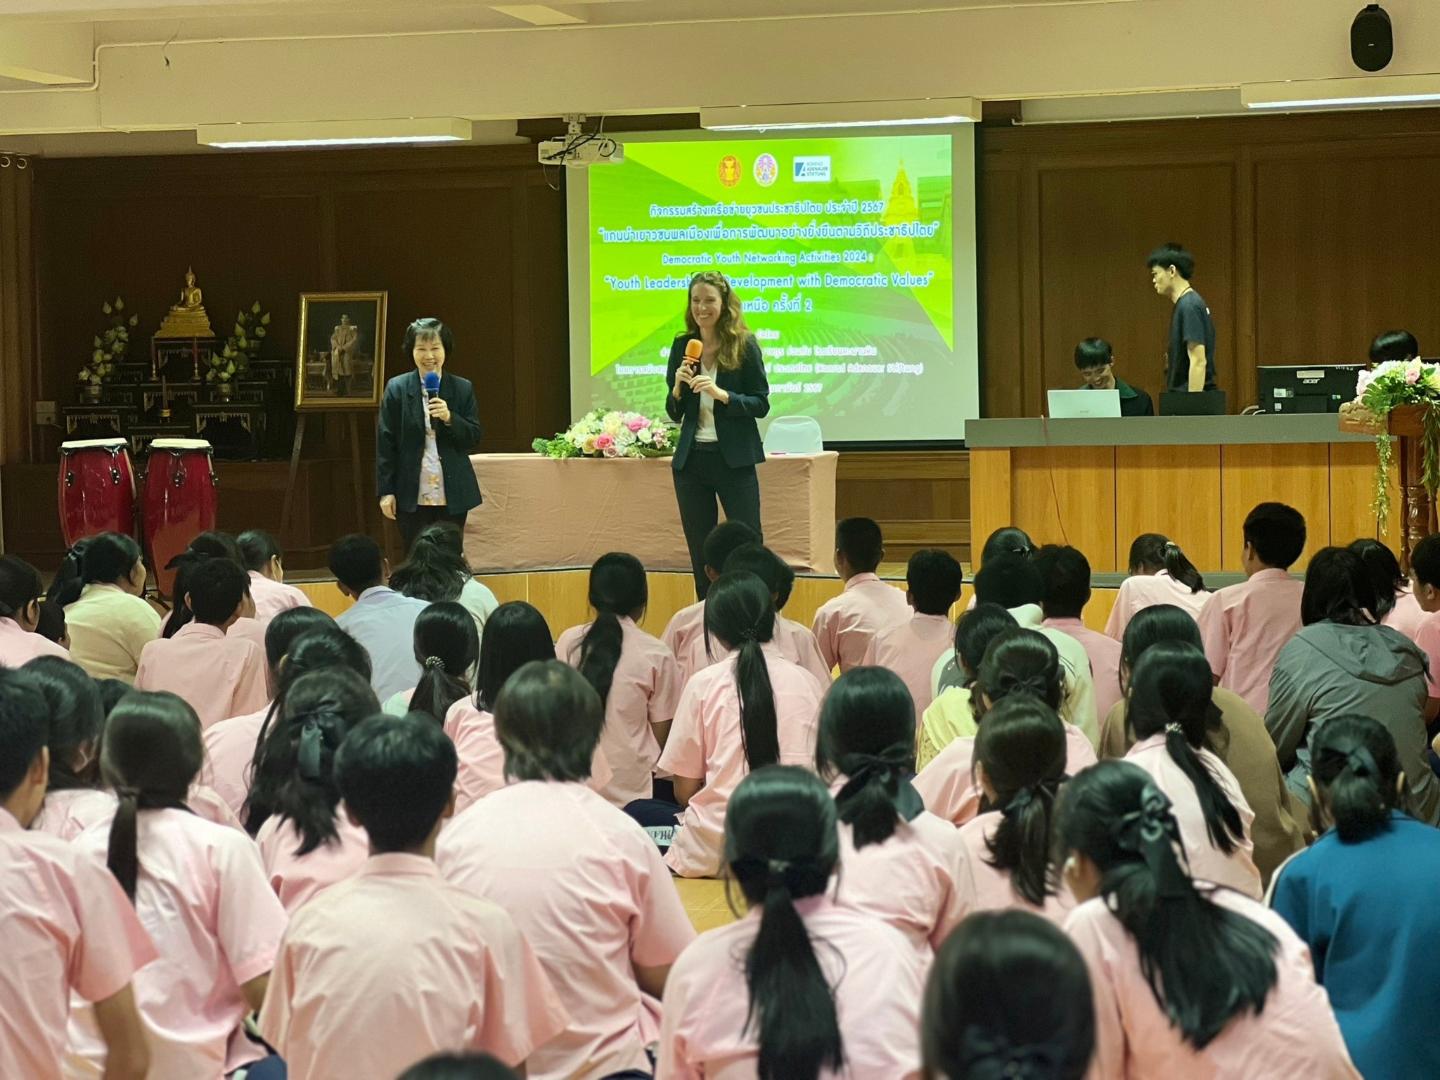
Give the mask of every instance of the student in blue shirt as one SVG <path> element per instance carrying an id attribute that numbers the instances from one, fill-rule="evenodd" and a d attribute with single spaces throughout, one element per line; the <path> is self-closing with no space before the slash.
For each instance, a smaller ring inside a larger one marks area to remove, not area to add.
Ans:
<path id="1" fill-rule="evenodd" d="M 1312 819 L 1317 829 L 1328 829 L 1310 848 L 1295 855 L 1279 869 L 1272 885 L 1271 906 L 1295 929 L 1311 950 L 1317 978 L 1327 991 L 1352 1058 L 1367 1080 L 1400 1080 L 1440 1076 L 1440 1043 L 1429 1028 L 1440 1011 L 1440 904 L 1440 832 L 1402 812 L 1406 791 L 1394 741 L 1385 727 L 1365 716 L 1334 718 L 1317 729 L 1312 744 Z"/>
<path id="2" fill-rule="evenodd" d="M 368 536 L 353 534 L 339 538 L 331 547 L 328 562 L 341 593 L 356 602 L 336 618 L 337 625 L 353 637 L 367 650 L 372 664 L 371 684 L 379 700 L 384 701 L 398 693 L 415 689 L 423 673 L 414 655 L 413 630 L 416 618 L 428 605 L 426 601 L 405 596 L 387 586 L 390 570 L 377 542 Z"/>

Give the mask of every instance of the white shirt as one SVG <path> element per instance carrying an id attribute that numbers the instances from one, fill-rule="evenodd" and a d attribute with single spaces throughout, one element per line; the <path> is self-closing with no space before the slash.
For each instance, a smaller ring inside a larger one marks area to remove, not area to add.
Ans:
<path id="1" fill-rule="evenodd" d="M 711 443 L 719 441 L 715 427 L 714 414 L 715 398 L 704 392 L 699 394 L 698 424 L 694 441 Z M 713 366 L 705 366 L 702 361 L 701 373 L 712 378 L 716 377 L 717 368 Z"/>

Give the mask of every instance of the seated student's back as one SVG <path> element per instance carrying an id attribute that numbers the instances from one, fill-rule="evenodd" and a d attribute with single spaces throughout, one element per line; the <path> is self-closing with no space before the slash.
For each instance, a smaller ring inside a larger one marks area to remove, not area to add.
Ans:
<path id="1" fill-rule="evenodd" d="M 337 780 L 346 810 L 369 835 L 373 855 L 361 873 L 311 900 L 291 920 L 259 1022 L 261 1034 L 281 1053 L 296 1080 L 336 1077 L 392 1077 L 440 1050 L 485 1050 L 511 1065 L 521 1066 L 534 1049 L 565 1029 L 567 1017 L 529 946 L 504 910 L 443 881 L 433 863 L 436 838 L 452 803 L 456 766 L 455 749 L 431 718 L 412 716 L 370 718 L 348 733 L 336 761 Z"/>
<path id="2" fill-rule="evenodd" d="M 0 1076 L 42 1080 L 60 1080 L 71 995 L 91 1004 L 105 1023 L 111 1075 L 135 1078 L 146 1076 L 149 1056 L 131 992 L 132 975 L 155 958 L 155 950 L 118 883 L 102 864 L 67 841 L 30 828 L 45 795 L 46 703 L 27 675 L 0 668 L 0 910 Z"/>
<path id="3" fill-rule="evenodd" d="M 1097 1017 L 1095 1077 L 1304 1077 L 1319 1080 L 1356 1080 L 1359 1076 L 1349 1058 L 1325 992 L 1315 982 L 1309 951 L 1282 918 L 1240 893 L 1193 882 L 1181 864 L 1179 829 L 1167 799 L 1144 771 L 1127 762 L 1106 761 L 1088 768 L 1066 783 L 1057 808 L 1056 844 L 1078 904 L 1064 926 L 1089 966 Z"/>
<path id="4" fill-rule="evenodd" d="M 1440 907 L 1425 901 L 1440 889 L 1440 832 L 1415 820 L 1400 809 L 1399 764 L 1393 740 L 1381 725 L 1366 716 L 1333 719 L 1315 736 L 1312 777 L 1317 793 L 1315 818 L 1324 832 L 1312 847 L 1294 856 L 1276 875 L 1269 902 L 1310 947 L 1316 976 L 1330 998 L 1351 1055 L 1367 1080 L 1395 1080 L 1440 1075 L 1440 1044 L 1430 1037 L 1411 1037 L 1415 1017 L 1440 1010 L 1440 969 L 1433 949 L 1424 946 L 1440 937 Z"/>
<path id="5" fill-rule="evenodd" d="M 136 1002 L 145 1023 L 152 1053 L 152 1076 L 214 1076 L 265 1057 L 264 1048 L 239 1038 L 232 1044 L 247 1015 L 261 1003 L 285 923 L 285 912 L 268 887 L 256 848 L 243 832 L 204 820 L 187 809 L 187 792 L 199 773 L 203 751 L 198 720 L 192 709 L 174 694 L 136 692 L 118 704 L 107 722 L 101 758 L 103 774 L 121 796 L 112 817 L 89 829 L 74 841 L 80 850 L 109 865 L 157 947 L 159 958 L 135 975 Z M 96 1018 L 86 1009 L 71 1016 L 71 1054 L 96 1068 L 105 1058 Z"/>
<path id="6" fill-rule="evenodd" d="M 267 672 L 263 650 L 251 641 L 227 636 L 226 630 L 238 619 L 249 588 L 247 573 L 229 558 L 204 558 L 186 568 L 187 608 L 194 616 L 170 637 L 158 639 L 145 646 L 135 678 L 136 689 L 173 692 L 193 708 L 206 728 L 224 719 L 260 709 L 268 702 Z"/>
<path id="7" fill-rule="evenodd" d="M 566 1032 L 537 1049 L 528 1062 L 528 1075 L 539 1080 L 589 1080 L 649 1068 L 645 1049 L 658 1023 L 658 1003 L 669 967 L 695 935 L 661 855 L 643 827 L 587 786 L 591 760 L 607 717 L 592 686 L 578 673 L 553 660 L 528 663 L 507 682 L 495 707 L 495 725 L 514 784 L 481 800 L 446 826 L 437 851 L 437 862 L 445 879 L 510 911 L 553 983 L 570 1020 Z"/>
<path id="8" fill-rule="evenodd" d="M 413 655 L 413 629 L 415 620 L 428 601 L 404 596 L 387 585 L 388 565 L 377 543 L 369 537 L 351 533 L 332 544 L 329 556 L 329 566 L 343 595 L 354 599 L 354 604 L 336 618 L 337 624 L 357 639 L 370 654 L 373 669 L 372 686 L 379 700 L 384 701 L 397 693 L 414 688 L 420 681 L 421 669 Z"/>
<path id="9" fill-rule="evenodd" d="M 278 715 L 257 754 L 251 799 L 273 810 L 255 834 L 270 885 L 290 914 L 327 888 L 360 872 L 369 857 L 368 840 L 363 829 L 350 822 L 339 806 L 340 796 L 334 773 L 335 756 L 349 730 L 378 711 L 378 701 L 361 675 L 341 667 L 306 674 L 289 687 Z"/>
<path id="10" fill-rule="evenodd" d="M 310 600 L 302 590 L 284 583 L 283 554 L 272 535 L 261 530 L 249 530 L 237 536 L 237 544 L 251 583 L 251 594 L 255 604 L 255 620 L 265 627 L 280 612 L 298 607 L 310 606 Z"/>
<path id="11" fill-rule="evenodd" d="M 863 661 L 864 665 L 878 665 L 897 672 L 913 696 L 917 716 L 921 714 L 932 702 L 932 676 L 934 667 L 941 656 L 951 652 L 954 629 L 949 617 L 949 610 L 959 597 L 962 581 L 961 565 L 947 552 L 937 549 L 924 549 L 912 555 L 907 566 L 907 601 L 914 611 L 906 621 L 878 630 L 869 643 Z"/>
<path id="12" fill-rule="evenodd" d="M 699 668 L 688 666 L 688 658 L 694 655 L 695 643 L 704 636 L 704 599 L 684 607 L 671 617 L 661 637 L 680 663 L 683 678 L 687 680 Z M 760 544 L 760 538 L 753 528 L 741 521 L 725 521 L 717 525 L 706 538 L 703 547 L 704 570 L 711 583 L 720 576 L 730 555 L 740 548 Z"/>
<path id="13" fill-rule="evenodd" d="M 671 869 L 687 877 L 711 877 L 719 870 L 725 808 L 730 794 L 746 772 L 774 762 L 813 766 L 818 714 L 824 688 L 814 676 L 780 656 L 772 643 L 774 615 L 770 594 L 759 578 L 747 572 L 724 573 L 712 586 L 705 603 L 706 632 L 736 655 L 693 676 L 682 692 L 674 723 L 657 768 L 673 776 L 677 798 L 685 807 L 666 860 Z"/>
<path id="14" fill-rule="evenodd" d="M 563 631 L 556 645 L 556 657 L 573 666 L 592 684 L 604 705 L 605 719 L 599 745 L 615 776 L 601 792 L 617 808 L 653 796 L 653 773 L 682 688 L 679 667 L 668 647 L 638 626 L 649 601 L 645 570 L 639 560 L 623 552 L 601 555 L 591 570 L 588 596 L 595 620 Z"/>
<path id="15" fill-rule="evenodd" d="M 925 810 L 920 796 L 911 783 L 914 743 L 914 710 L 909 691 L 896 673 L 879 667 L 859 667 L 844 674 L 828 689 L 821 712 L 815 769 L 836 794 L 842 871 L 837 880 L 836 901 L 843 906 L 873 914 L 901 931 L 927 962 L 964 914 L 958 902 L 959 882 L 967 873 L 964 848 L 955 827 Z"/>
<path id="16" fill-rule="evenodd" d="M 837 523 L 835 558 L 837 570 L 844 583 L 843 593 L 823 604 L 817 611 L 812 628 L 823 659 L 832 668 L 838 666 L 842 672 L 861 664 L 872 639 L 879 631 L 907 621 L 913 613 L 903 594 L 881 580 L 876 572 L 884 556 L 883 536 L 877 523 L 868 518 L 846 518 Z"/>
<path id="17" fill-rule="evenodd" d="M 18 667 L 37 656 L 50 655 L 68 658 L 68 650 L 35 632 L 40 615 L 42 583 L 39 573 L 29 564 L 14 556 L 0 556 L 0 665 Z"/>
<path id="18" fill-rule="evenodd" d="M 71 642 L 71 658 L 95 678 L 116 678 L 132 684 L 144 646 L 159 636 L 162 623 L 160 616 L 141 596 L 147 577 L 139 545 L 129 536 L 106 532 L 88 539 L 66 558 L 79 565 L 71 580 L 73 598 L 66 603 L 66 623 Z"/>
<path id="19" fill-rule="evenodd" d="M 1303 583 L 1289 576 L 1289 567 L 1300 557 L 1306 542 L 1306 523 L 1298 511 L 1279 503 L 1259 503 L 1244 521 L 1242 561 L 1248 580 L 1211 594 L 1196 616 L 1205 644 L 1206 654 L 1219 685 L 1238 694 L 1262 716 L 1268 703 L 1270 677 L 1279 651 L 1299 629 Z"/>
<path id="20" fill-rule="evenodd" d="M 703 933 L 677 960 L 666 986 L 656 1079 L 732 1076 L 845 1076 L 911 1080 L 919 1077 L 919 1011 L 925 963 L 898 930 L 872 915 L 838 906 L 827 895 L 840 855 L 835 804 L 824 784 L 813 773 L 793 767 L 769 766 L 748 775 L 737 788 L 724 827 L 724 858 L 753 914 L 733 924 Z"/>

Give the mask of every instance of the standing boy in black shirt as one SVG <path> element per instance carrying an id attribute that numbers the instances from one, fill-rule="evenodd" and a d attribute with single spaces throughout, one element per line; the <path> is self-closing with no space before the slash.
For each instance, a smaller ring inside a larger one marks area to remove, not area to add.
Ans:
<path id="1" fill-rule="evenodd" d="M 1157 293 L 1170 299 L 1173 305 L 1166 362 L 1166 388 L 1171 391 L 1199 391 L 1215 389 L 1215 330 L 1208 306 L 1190 284 L 1194 266 L 1193 256 L 1181 246 L 1169 242 L 1152 252 L 1147 259 L 1153 285 Z"/>

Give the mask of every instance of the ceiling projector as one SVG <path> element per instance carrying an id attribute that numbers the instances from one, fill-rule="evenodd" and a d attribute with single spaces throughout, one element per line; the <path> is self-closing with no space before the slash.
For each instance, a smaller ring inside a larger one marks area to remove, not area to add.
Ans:
<path id="1" fill-rule="evenodd" d="M 546 140 L 538 144 L 538 159 L 540 164 L 584 168 L 598 164 L 624 162 L 623 145 L 603 133 L 603 120 L 596 132 L 584 132 L 583 127 L 585 116 L 577 114 L 568 114 L 563 118 L 567 123 L 568 131 L 564 137 Z"/>

